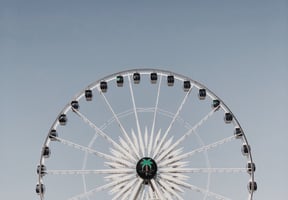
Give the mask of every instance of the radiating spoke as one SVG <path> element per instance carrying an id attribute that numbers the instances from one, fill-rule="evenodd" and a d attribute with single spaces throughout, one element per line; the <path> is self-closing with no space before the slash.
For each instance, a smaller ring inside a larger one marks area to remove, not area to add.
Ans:
<path id="1" fill-rule="evenodd" d="M 153 118 L 152 128 L 151 129 L 151 133 L 150 140 L 148 148 L 148 156 L 150 156 L 152 148 L 152 146 L 154 138 L 155 125 L 157 113 L 159 100 L 161 85 L 162 79 L 162 75 L 161 75 L 159 80 L 157 94 L 155 106 Z"/>
<path id="2" fill-rule="evenodd" d="M 111 189 L 109 190 L 109 194 L 112 195 L 113 195 L 120 191 L 122 189 L 120 188 L 126 187 L 124 186 L 128 183 L 127 182 L 123 182 L 121 183 L 120 183 L 116 185 Z"/>
<path id="3" fill-rule="evenodd" d="M 176 191 L 173 186 L 170 185 L 168 181 L 162 181 L 162 179 L 159 179 L 159 182 L 163 187 L 168 192 L 173 196 L 174 196 L 179 200 L 184 200 Z"/>
<path id="4" fill-rule="evenodd" d="M 121 175 L 126 174 L 131 174 L 135 172 L 135 169 L 127 168 L 118 168 L 116 169 L 110 169 L 92 170 L 47 170 L 46 172 L 47 174 L 56 175 L 80 175 L 97 174 L 116 174 L 120 173 Z"/>
<path id="5" fill-rule="evenodd" d="M 125 138 L 128 142 L 129 144 L 132 148 L 138 159 L 140 159 L 140 156 L 136 150 L 134 145 L 127 133 L 123 126 L 118 117 L 114 111 L 111 105 L 107 99 L 106 97 L 100 89 L 99 91 L 104 100 L 108 106 L 114 117 L 117 122 L 119 127 L 120 127 L 121 131 Z"/>
<path id="6" fill-rule="evenodd" d="M 135 161 L 137 160 L 133 157 L 133 156 L 117 143 L 105 133 L 92 122 L 84 115 L 77 110 L 75 109 L 72 110 L 86 123 L 92 128 L 96 131 L 96 133 L 102 137 L 107 141 L 115 148 L 122 152 L 122 153 L 131 159 Z"/>
<path id="7" fill-rule="evenodd" d="M 145 129 L 144 138 L 145 150 L 145 154 L 147 149 L 148 152 L 148 130 L 146 126 Z"/>
<path id="8" fill-rule="evenodd" d="M 132 175 L 128 176 L 127 176 L 120 179 L 114 180 L 116 181 L 111 181 L 111 182 L 101 186 L 95 188 L 81 194 L 79 194 L 68 199 L 69 200 L 78 200 L 83 199 L 87 197 L 91 196 L 96 193 L 99 192 L 103 191 L 118 185 L 124 182 L 131 181 L 129 180 L 134 179 L 130 176 Z"/>
<path id="9" fill-rule="evenodd" d="M 159 143 L 160 138 L 161 134 L 161 130 L 160 128 L 155 138 L 154 142 L 153 149 L 155 149 Z"/>
<path id="10" fill-rule="evenodd" d="M 162 174 L 160 175 L 162 179 L 165 179 L 183 187 L 194 191 L 197 192 L 201 193 L 210 197 L 220 200 L 230 200 L 230 198 L 224 196 L 213 192 L 211 192 L 206 189 L 201 188 L 191 184 L 185 182 L 178 179 L 176 179 L 172 176 L 164 174 Z"/>
<path id="11" fill-rule="evenodd" d="M 173 188 L 174 191 L 175 189 L 175 193 L 177 190 L 178 193 L 176 194 L 180 193 L 184 193 L 184 189 L 180 187 L 181 186 L 177 184 L 166 179 L 161 178 L 161 176 L 157 177 L 159 178 L 159 180 L 163 181 L 167 184 L 172 188 Z"/>
<path id="12" fill-rule="evenodd" d="M 145 192 L 144 188 L 146 187 L 142 187 L 140 191 L 141 196 L 141 200 L 149 200 L 149 196 L 148 192 Z"/>
<path id="13" fill-rule="evenodd" d="M 153 156 L 154 159 L 160 150 L 162 146 L 162 145 L 171 129 L 175 121 L 179 115 L 191 91 L 193 87 L 192 86 L 186 94 L 179 107 L 178 108 L 177 112 L 174 114 L 173 118 L 168 127 L 161 140 L 159 144 L 155 150 Z"/>
<path id="14" fill-rule="evenodd" d="M 127 160 L 122 158 L 122 159 L 106 154 L 95 150 L 88 147 L 83 146 L 72 142 L 58 137 L 56 137 L 57 140 L 63 144 L 80 150 L 97 156 L 101 158 L 115 162 L 121 163 L 128 167 L 133 167 L 135 164 L 132 163 Z"/>
<path id="15" fill-rule="evenodd" d="M 137 179 L 133 178 L 135 179 L 133 179 L 126 184 L 123 188 L 121 188 L 113 198 L 112 200 L 117 200 L 123 196 L 123 194 L 124 196 L 126 192 L 131 189 L 132 186 L 136 183 Z"/>
<path id="16" fill-rule="evenodd" d="M 138 113 L 136 107 L 135 101 L 134 94 L 133 90 L 130 76 L 128 76 L 130 90 L 131 98 L 132 100 L 134 113 L 137 127 L 138 135 L 139 139 L 139 143 L 142 154 L 143 157 L 145 154 L 144 150 L 144 146 L 142 136 L 141 130 L 138 117 Z"/>
<path id="17" fill-rule="evenodd" d="M 169 158 L 161 161 L 158 165 L 162 167 L 167 165 L 178 161 L 192 156 L 197 153 L 201 153 L 201 152 L 209 150 L 217 147 L 223 144 L 231 141 L 235 139 L 235 136 L 231 136 L 226 138 L 225 138 L 216 142 L 212 143 L 208 145 L 206 145 L 192 151 L 182 154 L 178 156 L 176 156 L 170 159 Z"/>
<path id="18" fill-rule="evenodd" d="M 133 189 L 132 193 L 131 194 L 129 200 L 134 200 L 138 199 L 138 197 L 140 194 L 141 187 L 142 188 L 144 187 L 143 182 L 143 180 L 139 178 L 137 179 L 137 183 Z"/>
<path id="19" fill-rule="evenodd" d="M 196 131 L 199 127 L 213 115 L 218 108 L 218 107 L 212 110 L 197 123 L 190 129 L 180 138 L 175 142 L 167 149 L 160 154 L 158 158 L 156 158 L 157 163 L 158 162 L 162 160 L 165 157 L 174 149 L 190 135 Z"/>
<path id="20" fill-rule="evenodd" d="M 137 137 L 133 129 L 132 128 L 131 132 L 134 144 L 135 144 L 136 148 L 137 151 L 140 152 L 140 149 Z"/>
<path id="21" fill-rule="evenodd" d="M 156 192 L 157 195 L 160 200 L 165 200 L 165 198 L 161 190 L 159 185 L 156 183 L 154 179 L 150 179 L 152 180 L 150 181 L 153 188 Z"/>
<path id="22" fill-rule="evenodd" d="M 168 168 L 161 168 L 158 170 L 160 174 L 161 173 L 242 173 L 246 172 L 246 168 L 180 168 L 170 167 Z"/>

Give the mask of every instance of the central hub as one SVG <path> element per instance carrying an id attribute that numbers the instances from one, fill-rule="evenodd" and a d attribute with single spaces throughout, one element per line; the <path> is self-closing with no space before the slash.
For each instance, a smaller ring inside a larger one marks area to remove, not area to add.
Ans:
<path id="1" fill-rule="evenodd" d="M 151 158 L 147 157 L 144 157 L 140 159 L 137 164 L 136 167 L 137 174 L 143 179 L 146 181 L 144 182 L 146 182 L 151 179 L 154 178 L 157 172 L 157 166 L 155 161 Z"/>

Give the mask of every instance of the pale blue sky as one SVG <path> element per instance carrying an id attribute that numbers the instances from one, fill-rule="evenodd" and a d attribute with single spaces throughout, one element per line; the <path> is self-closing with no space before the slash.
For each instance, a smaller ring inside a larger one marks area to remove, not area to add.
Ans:
<path id="1" fill-rule="evenodd" d="M 35 193 L 36 175 L 35 170 L 40 154 L 40 150 L 47 132 L 59 112 L 73 96 L 90 83 L 112 73 L 127 69 L 143 67 L 167 69 L 190 77 L 204 84 L 222 98 L 237 117 L 246 132 L 257 165 L 256 178 L 260 189 L 255 195 L 256 200 L 286 199 L 288 195 L 287 186 L 288 173 L 287 144 L 287 135 L 288 69 L 288 4 L 286 0 L 226 1 L 154 1 L 19 1 L 0 1 L 0 80 L 1 96 L 0 157 L 1 161 L 0 184 L 0 199 L 38 199 Z"/>

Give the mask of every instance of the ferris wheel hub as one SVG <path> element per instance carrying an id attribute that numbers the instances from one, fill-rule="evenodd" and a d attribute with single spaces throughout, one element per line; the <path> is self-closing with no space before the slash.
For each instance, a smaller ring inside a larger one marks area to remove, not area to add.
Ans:
<path id="1" fill-rule="evenodd" d="M 157 170 L 157 165 L 155 161 L 152 158 L 148 157 L 144 157 L 140 159 L 137 164 L 136 167 L 137 174 L 143 179 L 145 183 L 149 183 L 147 182 L 152 179 L 156 176 Z"/>

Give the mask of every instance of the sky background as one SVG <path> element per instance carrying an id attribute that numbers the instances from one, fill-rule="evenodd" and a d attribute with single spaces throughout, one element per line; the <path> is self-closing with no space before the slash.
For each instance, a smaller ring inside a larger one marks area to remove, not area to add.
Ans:
<path id="1" fill-rule="evenodd" d="M 255 200 L 287 199 L 288 161 L 287 103 L 288 97 L 288 2 L 284 0 L 274 0 L 234 1 L 228 0 L 178 1 L 36 1 L 0 1 L 0 89 L 1 93 L 0 136 L 0 199 L 38 199 L 34 189 L 37 181 L 36 169 L 40 156 L 40 151 L 49 128 L 61 110 L 71 99 L 76 94 L 92 82 L 110 74 L 127 69 L 144 67 L 165 69 L 187 76 L 204 84 L 222 99 L 237 117 L 247 136 L 257 168 L 256 177 L 259 188 L 255 195 Z"/>

